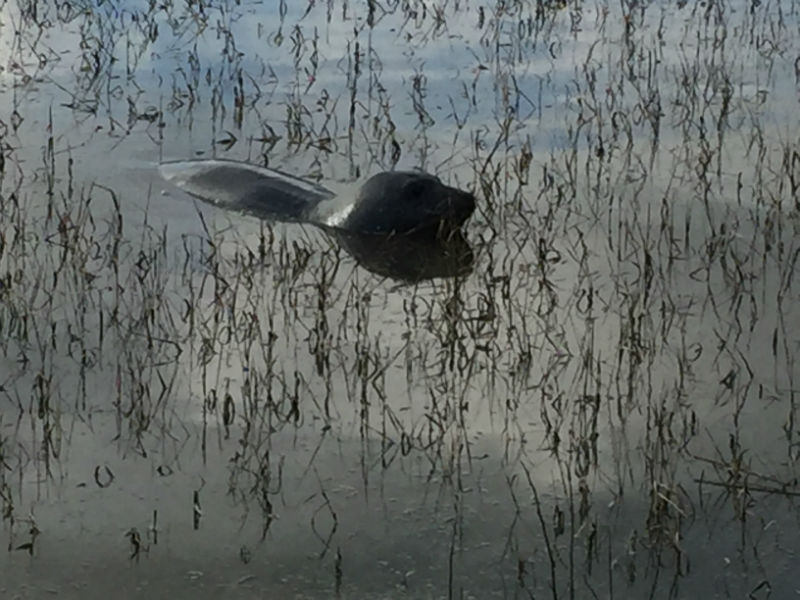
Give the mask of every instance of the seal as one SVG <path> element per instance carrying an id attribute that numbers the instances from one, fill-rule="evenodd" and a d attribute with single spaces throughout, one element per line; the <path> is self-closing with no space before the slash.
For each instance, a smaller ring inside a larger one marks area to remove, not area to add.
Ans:
<path id="1" fill-rule="evenodd" d="M 328 231 L 339 231 L 362 235 L 382 235 L 407 234 L 443 236 L 459 230 L 474 211 L 476 202 L 473 194 L 444 184 L 438 177 L 423 172 L 409 171 L 381 172 L 369 178 L 354 195 L 338 195 L 322 186 L 276 170 L 236 161 L 214 159 L 165 162 L 160 165 L 160 172 L 165 179 L 190 194 L 219 207 L 273 221 L 309 223 Z"/>

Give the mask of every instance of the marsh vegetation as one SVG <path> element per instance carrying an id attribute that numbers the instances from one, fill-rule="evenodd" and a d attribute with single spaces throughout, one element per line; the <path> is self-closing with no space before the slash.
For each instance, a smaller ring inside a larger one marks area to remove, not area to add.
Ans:
<path id="1" fill-rule="evenodd" d="M 800 248 L 800 4 L 794 0 L 676 2 L 499 0 L 234 1 L 0 0 L 0 541 L 0 597 L 90 598 L 149 596 L 259 598 L 786 598 L 797 593 L 799 412 L 800 292 L 794 282 Z M 261 221 L 198 204 L 158 178 L 158 163 L 195 157 L 245 160 L 343 189 L 378 171 L 417 168 L 476 195 L 479 204 L 465 231 L 474 263 L 454 277 L 395 279 L 363 268 L 331 237 L 314 227 Z"/>

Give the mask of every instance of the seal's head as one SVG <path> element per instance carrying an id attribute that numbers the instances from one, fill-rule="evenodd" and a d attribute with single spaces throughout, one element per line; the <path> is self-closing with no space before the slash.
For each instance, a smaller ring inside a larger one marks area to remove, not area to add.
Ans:
<path id="1" fill-rule="evenodd" d="M 378 234 L 432 232 L 447 232 L 457 230 L 474 212 L 476 201 L 473 194 L 446 185 L 433 175 L 417 172 L 383 172 L 373 176 L 362 186 L 352 210 L 346 220 L 345 229 L 353 231 Z"/>

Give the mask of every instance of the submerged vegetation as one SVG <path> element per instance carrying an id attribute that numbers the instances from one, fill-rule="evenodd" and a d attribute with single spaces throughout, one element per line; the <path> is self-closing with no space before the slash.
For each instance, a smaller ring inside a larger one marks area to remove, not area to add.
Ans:
<path id="1" fill-rule="evenodd" d="M 0 593 L 20 594 L 46 582 L 65 598 L 152 588 L 215 598 L 224 584 L 231 597 L 595 598 L 786 597 L 797 591 L 797 486 L 800 292 L 793 280 L 800 252 L 800 3 L 792 1 L 597 2 L 379 0 L 313 2 L 0 0 L 0 537 L 9 551 L 0 563 Z M 343 188 L 380 170 L 419 168 L 476 194 L 479 206 L 465 231 L 475 262 L 454 276 L 409 283 L 361 268 L 334 240 L 312 227 L 268 223 L 198 205 L 158 179 L 158 162 L 196 156 L 245 160 Z"/>

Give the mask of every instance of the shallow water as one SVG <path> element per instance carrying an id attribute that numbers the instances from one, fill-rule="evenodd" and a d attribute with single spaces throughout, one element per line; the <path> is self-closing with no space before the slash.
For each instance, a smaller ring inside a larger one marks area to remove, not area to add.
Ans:
<path id="1" fill-rule="evenodd" d="M 797 593 L 798 513 L 796 508 L 798 293 L 793 281 L 798 255 L 798 7 L 795 2 L 677 4 L 585 3 L 236 3 L 96 3 L 82 9 L 45 2 L 2 3 L 0 16 L 0 504 L 3 516 L 0 597 L 198 597 L 395 598 L 602 598 L 789 597 Z M 263 164 L 346 191 L 377 170 L 420 167 L 478 195 L 478 207 L 465 232 L 476 258 L 470 274 L 409 284 L 364 270 L 324 232 L 309 226 L 266 223 L 195 202 L 158 178 L 159 161 L 213 156 Z M 142 539 L 137 555 L 128 533 L 134 527 Z"/>

